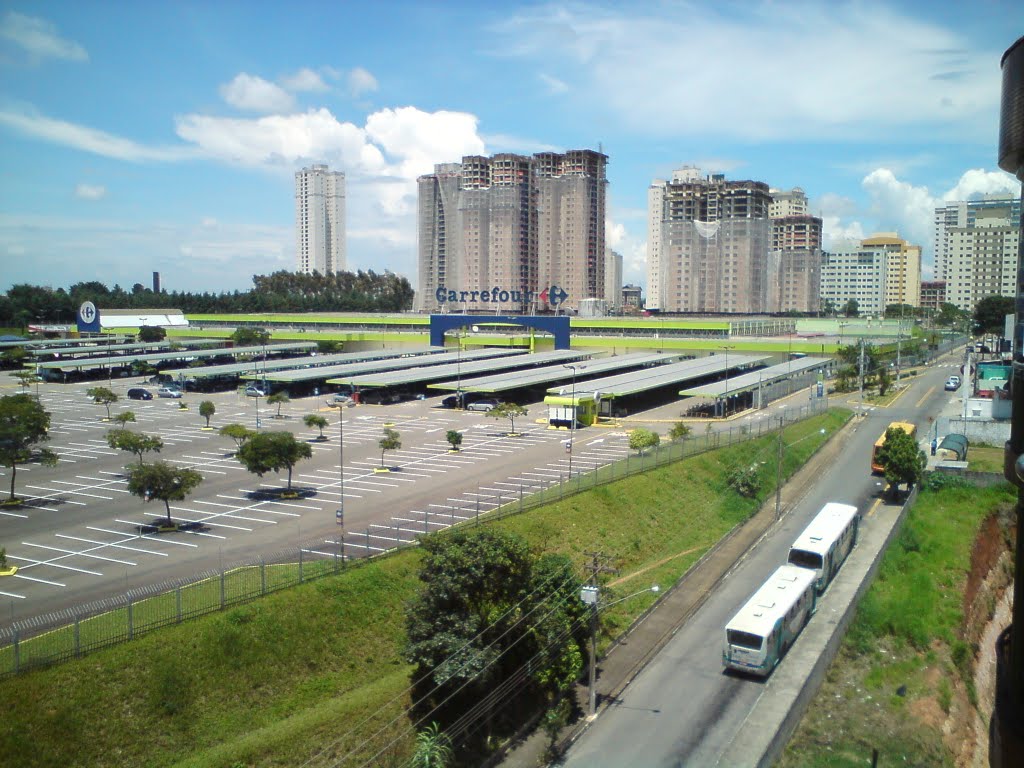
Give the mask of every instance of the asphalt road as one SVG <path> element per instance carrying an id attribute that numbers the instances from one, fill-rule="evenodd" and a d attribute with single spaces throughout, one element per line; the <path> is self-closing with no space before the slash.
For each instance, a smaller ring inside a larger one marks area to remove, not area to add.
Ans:
<path id="1" fill-rule="evenodd" d="M 564 765 L 594 768 L 629 766 L 657 768 L 672 766 L 715 766 L 761 696 L 773 683 L 724 673 L 721 662 L 722 627 L 776 567 L 785 562 L 789 545 L 823 505 L 831 500 L 857 505 L 865 515 L 863 526 L 872 527 L 874 506 L 884 488 L 882 480 L 870 474 L 869 460 L 873 443 L 892 420 L 917 423 L 922 447 L 927 448 L 928 416 L 936 416 L 953 395 L 942 390 L 953 363 L 938 363 L 917 379 L 892 407 L 869 409 L 847 441 L 843 460 L 831 466 L 818 483 L 747 557 L 725 578 L 709 598 L 660 653 L 570 749 Z M 829 592 L 820 604 L 819 613 L 828 610 Z M 798 663 L 788 656 L 782 663 Z"/>
<path id="2" fill-rule="evenodd" d="M 30 501 L 23 507 L 0 510 L 0 543 L 19 573 L 0 582 L 0 627 L 54 613 L 146 586 L 183 578 L 265 555 L 288 552 L 293 562 L 300 545 L 308 557 L 335 556 L 341 534 L 335 514 L 341 500 L 338 409 L 327 408 L 323 397 L 298 399 L 283 406 L 281 419 L 271 418 L 277 409 L 235 393 L 186 394 L 189 410 L 179 410 L 176 400 L 131 401 L 124 399 L 128 387 L 141 385 L 140 379 L 116 379 L 112 386 L 122 399 L 111 407 L 112 414 L 131 409 L 138 419 L 129 428 L 162 437 L 165 446 L 157 458 L 199 470 L 205 481 L 189 499 L 171 505 L 174 519 L 203 522 L 206 532 L 140 535 L 137 527 L 165 514 L 162 502 L 146 503 L 126 491 L 122 468 L 136 457 L 109 448 L 104 437 L 113 424 L 103 420 L 106 408 L 90 403 L 85 393 L 91 384 L 40 384 L 39 395 L 52 416 L 50 447 L 61 457 L 57 467 L 25 466 L 17 469 L 16 492 Z M 510 437 L 510 421 L 439 408 L 440 397 L 386 406 L 358 406 L 344 410 L 344 492 L 346 557 L 362 557 L 470 517 L 568 478 L 567 434 L 536 423 L 546 409 L 537 403 L 515 425 L 517 435 Z M 295 466 L 293 484 L 308 490 L 308 497 L 289 501 L 253 498 L 251 493 L 283 487 L 287 473 L 260 477 L 247 473 L 233 456 L 234 442 L 217 434 L 216 428 L 235 421 L 254 429 L 258 407 L 262 429 L 288 429 L 304 440 L 318 434 L 301 423 L 305 413 L 320 412 L 329 419 L 326 442 L 312 442 L 314 457 Z M 624 430 L 590 429 L 578 431 L 573 452 L 573 473 L 618 460 L 629 453 Z M 402 449 L 387 452 L 383 463 L 398 469 L 387 473 L 373 471 L 383 464 L 378 442 L 388 424 L 400 433 Z M 212 431 L 204 430 L 197 404 L 207 398 L 216 404 Z M 450 428 L 465 434 L 460 453 L 449 453 L 445 436 Z M 9 469 L 0 469 L 0 489 L 9 485 Z"/>

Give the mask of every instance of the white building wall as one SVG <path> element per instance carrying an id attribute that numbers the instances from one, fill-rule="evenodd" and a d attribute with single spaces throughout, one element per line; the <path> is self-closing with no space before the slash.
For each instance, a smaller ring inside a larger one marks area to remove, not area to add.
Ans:
<path id="1" fill-rule="evenodd" d="M 659 310 L 663 304 L 662 291 L 662 229 L 663 207 L 666 184 L 664 180 L 655 180 L 649 188 L 648 193 L 647 274 L 647 296 L 646 309 Z"/>
<path id="2" fill-rule="evenodd" d="M 326 165 L 317 164 L 296 172 L 295 177 L 296 241 L 296 271 L 306 273 L 334 274 L 345 270 L 346 262 L 345 183 L 345 175 L 341 172 L 331 172 Z"/>

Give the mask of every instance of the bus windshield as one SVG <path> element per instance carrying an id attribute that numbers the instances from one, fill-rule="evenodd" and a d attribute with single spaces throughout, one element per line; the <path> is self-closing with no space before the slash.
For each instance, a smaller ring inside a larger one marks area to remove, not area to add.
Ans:
<path id="1" fill-rule="evenodd" d="M 820 569 L 823 563 L 821 555 L 817 553 L 795 548 L 790 550 L 788 562 L 796 566 L 814 569 Z"/>
<path id="2" fill-rule="evenodd" d="M 756 650 L 760 650 L 763 640 L 763 638 L 755 634 L 738 630 L 727 630 L 727 634 L 728 642 L 732 645 Z"/>

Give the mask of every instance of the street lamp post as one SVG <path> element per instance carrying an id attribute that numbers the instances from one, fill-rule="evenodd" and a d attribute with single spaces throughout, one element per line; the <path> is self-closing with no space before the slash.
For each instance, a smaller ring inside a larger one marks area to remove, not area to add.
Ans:
<path id="1" fill-rule="evenodd" d="M 569 464 L 568 471 L 570 483 L 572 479 L 572 464 L 574 444 L 574 437 L 577 418 L 577 407 L 575 391 L 575 386 L 577 369 L 582 370 L 587 366 L 581 365 L 567 364 L 562 367 L 572 370 L 572 378 L 571 393 L 572 407 L 571 414 L 569 448 Z"/>
<path id="2" fill-rule="evenodd" d="M 725 390 L 723 404 L 723 417 L 728 416 L 729 378 L 729 365 L 728 358 L 729 350 L 735 349 L 735 345 L 723 345 L 723 349 L 725 354 Z"/>
<path id="3" fill-rule="evenodd" d="M 344 432 L 343 429 L 343 418 L 344 408 L 352 406 L 343 402 L 336 402 L 339 414 L 339 503 L 336 513 L 336 523 L 341 526 L 340 541 L 342 566 L 344 564 L 344 464 L 343 441 Z"/>

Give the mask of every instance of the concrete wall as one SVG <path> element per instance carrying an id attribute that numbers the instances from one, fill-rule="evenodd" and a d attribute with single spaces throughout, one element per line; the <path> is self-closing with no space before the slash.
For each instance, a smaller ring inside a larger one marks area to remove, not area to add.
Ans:
<path id="1" fill-rule="evenodd" d="M 971 444 L 980 443 L 985 443 L 995 446 L 1000 446 L 1008 440 L 1010 435 L 1010 423 L 1006 421 L 984 421 L 973 419 L 951 418 L 946 433 L 962 434 L 966 436 Z"/>

